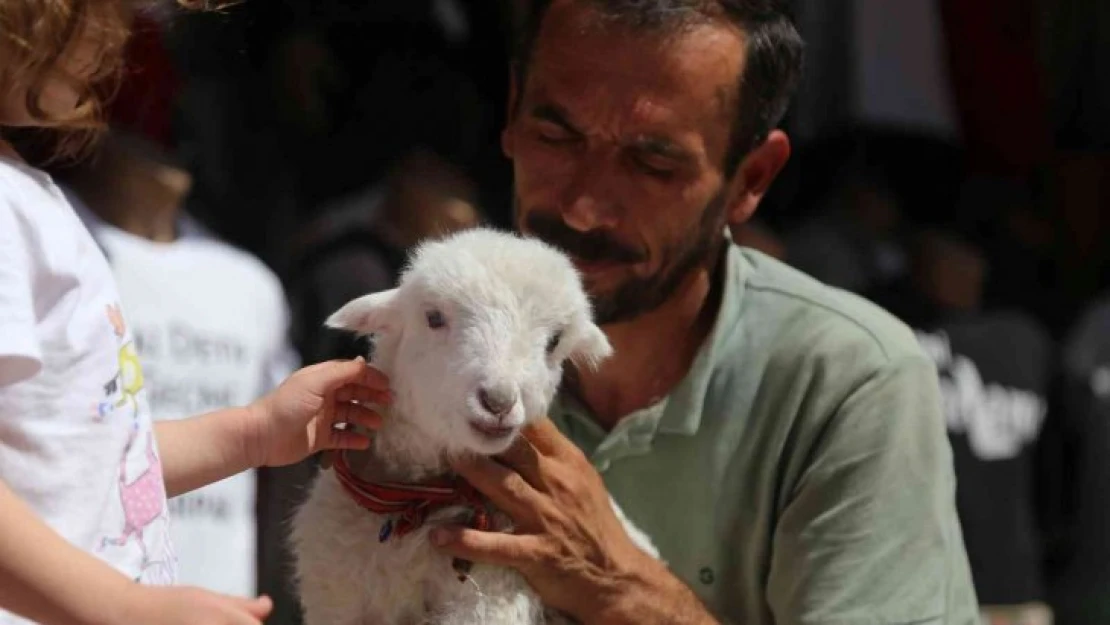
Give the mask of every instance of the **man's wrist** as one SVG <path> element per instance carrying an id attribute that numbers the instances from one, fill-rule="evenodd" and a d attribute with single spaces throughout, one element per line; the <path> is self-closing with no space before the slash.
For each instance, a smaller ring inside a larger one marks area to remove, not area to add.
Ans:
<path id="1" fill-rule="evenodd" d="M 693 591 L 677 578 L 659 561 L 652 559 L 650 565 L 638 568 L 627 576 L 611 580 L 608 588 L 598 596 L 599 604 L 588 614 L 582 616 L 583 625 L 668 625 L 679 623 L 686 625 L 719 625 L 717 620 L 710 614 Z"/>

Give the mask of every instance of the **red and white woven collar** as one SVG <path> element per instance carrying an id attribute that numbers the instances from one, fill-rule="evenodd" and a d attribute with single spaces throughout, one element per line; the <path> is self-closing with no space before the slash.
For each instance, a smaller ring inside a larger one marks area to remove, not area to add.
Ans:
<path id="1" fill-rule="evenodd" d="M 379 535 L 379 541 L 383 542 L 394 536 L 400 538 L 422 526 L 429 515 L 439 510 L 454 506 L 465 506 L 473 511 L 471 527 L 485 531 L 490 529 L 490 520 L 485 498 L 472 486 L 460 477 L 440 478 L 421 483 L 378 482 L 365 480 L 355 475 L 347 461 L 344 453 L 338 452 L 333 465 L 337 478 L 350 497 L 363 508 L 388 518 Z"/>

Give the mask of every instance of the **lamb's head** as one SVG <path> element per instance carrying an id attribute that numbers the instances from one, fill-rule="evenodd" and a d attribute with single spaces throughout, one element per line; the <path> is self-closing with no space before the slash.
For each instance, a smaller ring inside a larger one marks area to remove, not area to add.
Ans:
<path id="1" fill-rule="evenodd" d="M 345 305 L 327 320 L 329 326 L 375 336 L 375 360 L 379 355 L 390 376 L 396 400 L 396 410 L 448 453 L 497 454 L 507 449 L 523 425 L 544 415 L 560 382 L 564 364 L 569 358 L 581 366 L 594 366 L 612 352 L 609 342 L 593 320 L 590 305 L 575 268 L 561 252 L 535 239 L 487 229 L 472 229 L 441 240 L 424 243 L 416 249 L 396 289 L 361 297 Z"/>

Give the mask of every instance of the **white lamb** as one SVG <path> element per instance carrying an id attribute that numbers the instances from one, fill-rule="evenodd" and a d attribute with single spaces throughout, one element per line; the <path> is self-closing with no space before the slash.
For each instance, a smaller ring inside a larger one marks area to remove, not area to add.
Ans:
<path id="1" fill-rule="evenodd" d="M 470 625 L 523 625 L 569 621 L 545 608 L 520 575 L 511 569 L 475 564 L 462 579 L 450 559 L 434 549 L 426 538 L 432 525 L 476 519 L 472 506 L 456 505 L 431 513 L 426 519 L 380 514 L 401 492 L 381 483 L 426 484 L 448 473 L 447 458 L 454 454 L 498 454 L 507 449 L 525 424 L 544 415 L 561 379 L 563 363 L 569 358 L 587 367 L 610 355 L 611 345 L 592 319 L 590 306 L 574 266 L 557 250 L 538 241 L 488 229 L 474 229 L 418 247 L 397 289 L 355 299 L 328 318 L 328 326 L 375 336 L 372 363 L 390 376 L 395 399 L 383 428 L 374 435 L 371 450 L 338 456 L 333 471 L 319 473 L 309 496 L 294 518 L 292 536 L 299 589 L 307 625 Z M 431 495 L 474 500 L 475 492 L 446 483 L 442 489 L 430 488 Z M 656 557 L 654 546 L 617 511 L 636 544 Z M 507 517 L 493 511 L 492 529 L 512 531 Z"/>

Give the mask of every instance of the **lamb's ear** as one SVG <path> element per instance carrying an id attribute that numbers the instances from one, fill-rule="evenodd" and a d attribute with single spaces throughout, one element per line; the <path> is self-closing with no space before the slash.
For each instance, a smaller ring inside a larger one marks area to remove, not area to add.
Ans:
<path id="1" fill-rule="evenodd" d="M 397 289 L 393 289 L 375 293 L 354 299 L 343 306 L 326 319 L 325 325 L 330 328 L 349 331 L 360 335 L 387 332 L 395 327 L 399 321 L 398 311 L 395 305 Z"/>
<path id="2" fill-rule="evenodd" d="M 588 321 L 581 324 L 581 329 L 569 358 L 576 362 L 594 367 L 613 354 L 613 349 L 606 336 L 600 328 L 594 323 Z"/>

